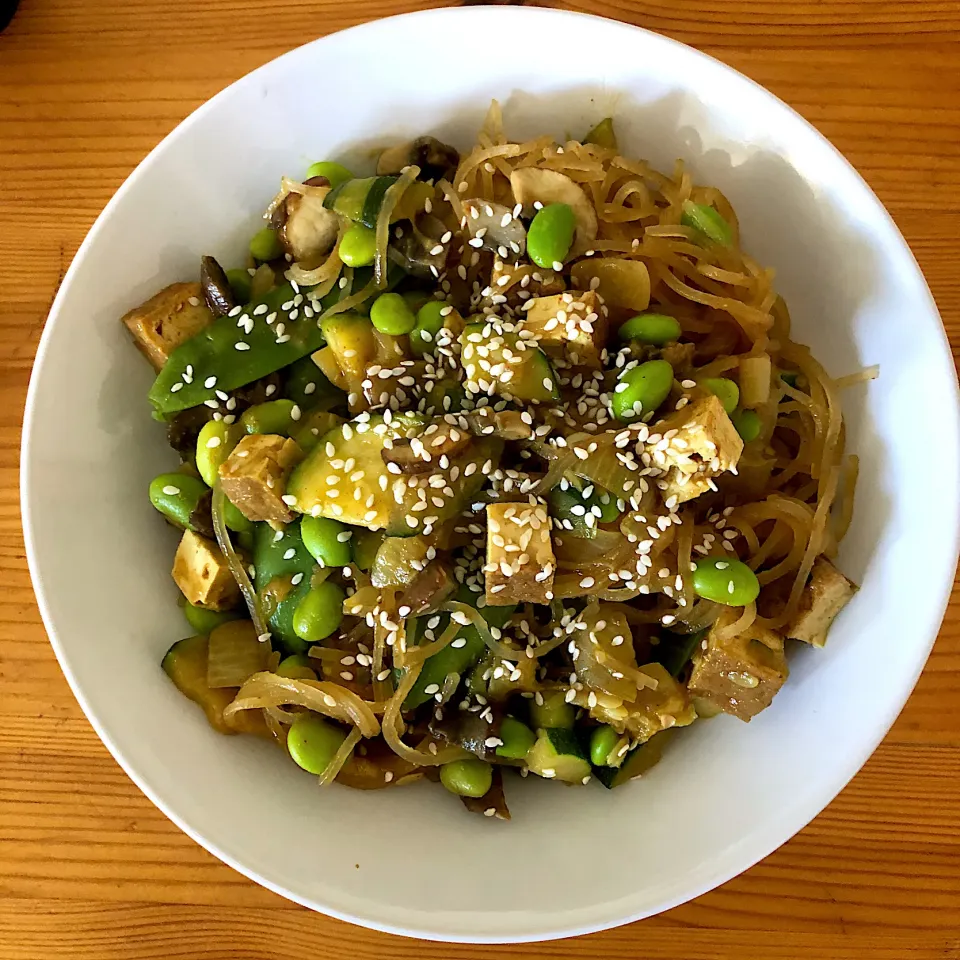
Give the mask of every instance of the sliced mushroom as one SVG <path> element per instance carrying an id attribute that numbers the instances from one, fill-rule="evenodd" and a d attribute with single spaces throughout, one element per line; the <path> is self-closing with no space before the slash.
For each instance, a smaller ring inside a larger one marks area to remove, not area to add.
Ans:
<path id="1" fill-rule="evenodd" d="M 317 262 L 331 250 L 336 242 L 339 230 L 339 216 L 333 211 L 323 207 L 323 197 L 312 191 L 309 195 L 291 192 L 284 199 L 275 213 L 274 221 L 277 225 L 279 239 L 285 251 L 296 262 Z"/>
<path id="2" fill-rule="evenodd" d="M 209 310 L 216 316 L 223 316 L 236 306 L 236 300 L 226 274 L 216 259 L 210 256 L 202 256 L 201 261 L 200 280 L 205 302 Z"/>
<path id="3" fill-rule="evenodd" d="M 526 251 L 526 229 L 521 221 L 513 216 L 513 210 L 505 205 L 480 199 L 470 199 L 463 202 L 463 209 L 466 216 L 465 228 L 471 238 L 470 245 L 476 248 L 484 248 L 498 253 L 503 259 L 520 257 Z"/>
<path id="4" fill-rule="evenodd" d="M 490 407 L 483 407 L 466 415 L 471 431 L 478 436 L 490 436 L 495 435 L 505 440 L 515 441 L 531 439 L 534 435 L 534 427 L 523 420 L 521 412 L 511 410 L 495 411 Z"/>
<path id="5" fill-rule="evenodd" d="M 436 610 L 456 591 L 457 585 L 450 562 L 438 559 L 429 562 L 423 570 L 404 591 L 399 599 L 399 604 L 410 608 L 409 616 L 419 616 Z"/>
<path id="6" fill-rule="evenodd" d="M 585 250 L 597 237 L 598 225 L 596 211 L 583 189 L 569 177 L 556 171 L 529 167 L 513 170 L 511 177 L 511 187 L 518 203 L 522 204 L 525 214 L 532 215 L 534 211 L 533 204 L 538 201 L 545 206 L 554 203 L 566 203 L 572 208 L 576 218 L 577 226 L 574 250 Z"/>
<path id="7" fill-rule="evenodd" d="M 399 174 L 408 165 L 417 165 L 420 169 L 419 179 L 426 180 L 452 179 L 459 164 L 459 153 L 455 148 L 429 136 L 424 136 L 409 142 L 383 150 L 378 160 L 377 175 Z"/>

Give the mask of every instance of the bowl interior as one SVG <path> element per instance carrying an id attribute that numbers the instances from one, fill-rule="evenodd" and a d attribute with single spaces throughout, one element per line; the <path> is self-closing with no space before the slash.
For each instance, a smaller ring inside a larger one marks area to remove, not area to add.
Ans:
<path id="1" fill-rule="evenodd" d="M 957 502 L 940 491 L 957 489 L 957 413 L 954 375 L 936 310 L 909 251 L 875 197 L 833 148 L 778 100 L 719 63 L 663 38 L 609 21 L 540 9 L 479 7 L 425 13 L 366 25 L 298 49 L 232 86 L 186 121 L 138 169 L 103 214 L 72 266 L 47 325 L 31 388 L 24 452 L 24 514 L 30 560 L 46 624 L 75 692 L 112 752 L 150 797 L 193 837 L 249 876 L 306 905 L 364 924 L 429 937 L 472 941 L 538 939 L 597 929 L 662 910 L 722 882 L 768 853 L 815 815 L 856 771 L 893 721 L 915 680 L 940 622 L 956 556 Z M 614 792 L 528 781 L 511 783 L 512 824 L 472 817 L 432 784 L 365 795 L 338 787 L 322 791 L 268 744 L 215 734 L 158 669 L 163 651 L 186 632 L 169 572 L 176 540 L 147 502 L 150 477 L 176 462 L 144 400 L 151 376 L 117 319 L 167 282 L 194 276 L 202 252 L 235 264 L 282 172 L 297 174 L 313 159 L 340 156 L 359 168 L 371 165 L 372 148 L 426 131 L 469 147 L 491 97 L 502 101 L 510 135 L 581 136 L 597 119 L 614 114 L 626 153 L 666 167 L 682 156 L 700 181 L 723 188 L 740 215 L 746 248 L 775 269 L 797 331 L 835 375 L 879 362 L 882 379 L 845 393 L 849 450 L 862 458 L 854 524 L 841 550 L 840 564 L 863 588 L 836 624 L 826 650 L 793 649 L 790 680 L 771 708 L 749 725 L 724 716 L 680 734 L 660 765 L 641 780 Z M 536 35 L 540 49 L 572 52 L 555 60 L 505 55 L 504 38 Z M 401 68 L 392 52 L 421 45 L 430 38 L 430 70 Z M 926 450 L 937 450 L 937 471 L 916 468 Z M 921 378 L 927 403 L 917 408 Z M 939 522 L 927 522 L 934 501 Z"/>

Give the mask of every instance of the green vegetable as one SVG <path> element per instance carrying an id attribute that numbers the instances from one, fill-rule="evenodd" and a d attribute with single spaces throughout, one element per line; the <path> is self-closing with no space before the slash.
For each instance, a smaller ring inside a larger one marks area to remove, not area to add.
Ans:
<path id="1" fill-rule="evenodd" d="M 608 766 L 608 758 L 620 739 L 620 735 L 610 725 L 601 725 L 593 730 L 590 739 L 590 761 L 595 766 Z"/>
<path id="2" fill-rule="evenodd" d="M 372 229 L 376 227 L 378 217 L 386 192 L 399 178 L 394 175 L 359 179 L 351 179 L 340 183 L 327 194 L 323 202 L 326 209 L 331 209 L 353 221 Z"/>
<path id="3" fill-rule="evenodd" d="M 535 215 L 527 232 L 527 249 L 530 259 L 538 266 L 549 269 L 556 269 L 555 264 L 562 264 L 571 249 L 576 228 L 576 217 L 571 206 L 564 203 L 553 203 L 542 208 Z"/>
<path id="4" fill-rule="evenodd" d="M 730 606 L 742 606 L 753 602 L 758 596 L 760 587 L 755 573 L 743 562 L 734 558 L 725 556 L 704 557 L 695 561 L 696 567 L 692 575 L 694 590 L 702 598 Z"/>
<path id="5" fill-rule="evenodd" d="M 410 333 L 409 341 L 412 352 L 417 355 L 421 355 L 434 352 L 434 340 L 445 324 L 445 317 L 440 313 L 449 306 L 444 301 L 430 300 L 421 306 L 416 315 L 416 325 Z"/>
<path id="6" fill-rule="evenodd" d="M 376 255 L 376 231 L 361 224 L 354 224 L 345 233 L 340 243 L 339 254 L 343 262 L 350 267 L 361 267 L 370 265 L 374 262 Z"/>
<path id="7" fill-rule="evenodd" d="M 665 631 L 659 635 L 659 643 L 653 647 L 654 661 L 660 663 L 674 679 L 679 675 L 690 660 L 707 631 L 701 630 L 686 634 Z"/>
<path id="8" fill-rule="evenodd" d="M 629 422 L 654 412 L 666 399 L 673 385 L 674 372 L 670 363 L 664 360 L 651 360 L 629 369 L 620 376 L 611 401 L 614 415 L 618 420 Z"/>
<path id="9" fill-rule="evenodd" d="M 568 483 L 564 489 L 563 484 L 552 489 L 547 497 L 551 516 L 559 521 L 564 531 L 572 535 L 590 539 L 596 537 L 597 523 L 609 523 L 617 519 L 621 512 L 617 504 L 617 499 L 607 491 L 590 483 L 582 491 Z"/>
<path id="10" fill-rule="evenodd" d="M 300 414 L 299 405 L 288 399 L 280 399 L 261 403 L 250 407 L 241 415 L 240 422 L 247 434 L 275 434 L 288 437 L 297 428 Z"/>
<path id="11" fill-rule="evenodd" d="M 745 443 L 750 443 L 759 436 L 761 428 L 761 421 L 759 415 L 753 410 L 743 410 L 735 411 L 731 418 L 736 429 Z"/>
<path id="12" fill-rule="evenodd" d="M 657 763 L 661 757 L 667 734 L 661 733 L 650 740 L 636 747 L 627 754 L 619 768 L 607 767 L 595 767 L 594 773 L 598 780 L 608 789 L 612 789 L 640 776 Z"/>
<path id="13" fill-rule="evenodd" d="M 305 411 L 324 402 L 325 406 L 335 405 L 346 402 L 346 397 L 342 390 L 333 385 L 308 355 L 292 363 L 284 372 L 285 377 L 283 391 L 284 397 L 298 404 Z"/>
<path id="14" fill-rule="evenodd" d="M 348 526 L 336 520 L 323 517 L 304 516 L 301 522 L 301 536 L 304 545 L 321 567 L 343 567 L 350 563 L 352 558 L 350 539 L 353 534 Z M 344 535 L 344 539 L 339 539 Z"/>
<path id="15" fill-rule="evenodd" d="M 590 776 L 591 770 L 587 757 L 573 731 L 565 729 L 541 729 L 537 740 L 525 759 L 530 772 L 549 779 L 555 779 L 572 783 L 582 782 Z"/>
<path id="16" fill-rule="evenodd" d="M 572 729 L 575 721 L 575 709 L 573 705 L 565 701 L 565 691 L 559 690 L 543 692 L 538 699 L 543 702 L 530 701 L 530 717 L 532 726 L 537 729 L 545 728 Z"/>
<path id="17" fill-rule="evenodd" d="M 432 298 L 430 293 L 421 289 L 403 290 L 402 295 L 410 308 L 415 314 Z"/>
<path id="18" fill-rule="evenodd" d="M 251 276 L 245 268 L 226 270 L 226 275 L 235 299 L 237 303 L 242 304 L 248 303 L 251 297 Z"/>
<path id="19" fill-rule="evenodd" d="M 168 520 L 177 527 L 196 531 L 192 516 L 197 509 L 201 499 L 209 494 L 209 489 L 200 478 L 181 473 L 166 473 L 154 478 L 149 487 L 149 498 L 154 507 Z"/>
<path id="20" fill-rule="evenodd" d="M 796 388 L 798 380 L 799 373 L 795 371 L 781 371 L 779 376 L 782 381 L 791 387 Z"/>
<path id="21" fill-rule="evenodd" d="M 314 714 L 306 713 L 300 715 L 291 725 L 287 734 L 287 748 L 292 759 L 307 772 L 318 775 L 323 773 L 347 737 L 347 733 L 342 729 Z"/>
<path id="22" fill-rule="evenodd" d="M 728 247 L 732 242 L 732 231 L 730 226 L 717 210 L 712 207 L 695 203 L 687 199 L 682 206 L 681 223 L 696 230 L 710 240 Z"/>
<path id="23" fill-rule="evenodd" d="M 485 322 L 467 323 L 459 339 L 462 347 L 461 361 L 467 381 L 494 380 L 501 395 L 534 402 L 554 402 L 560 399 L 557 375 L 545 353 L 540 349 L 527 346 L 519 348 L 520 335 L 497 330 L 493 324 Z M 501 375 L 491 376 L 490 369 L 498 369 L 510 375 L 508 380 Z M 504 351 L 511 355 L 509 361 Z"/>
<path id="24" fill-rule="evenodd" d="M 352 179 L 353 175 L 349 170 L 339 163 L 332 161 L 319 161 L 309 165 L 304 179 L 308 180 L 314 177 L 325 177 L 332 188 L 348 180 Z"/>
<path id="25" fill-rule="evenodd" d="M 632 340 L 652 345 L 661 346 L 669 342 L 679 339 L 681 332 L 680 323 L 674 318 L 663 314 L 651 313 L 645 313 L 633 317 L 620 326 L 617 336 L 624 341 Z"/>
<path id="26" fill-rule="evenodd" d="M 520 760 L 524 759 L 536 740 L 536 735 L 527 725 L 512 717 L 506 716 L 502 721 L 499 735 L 503 743 L 495 749 L 496 755 L 504 758 Z"/>
<path id="27" fill-rule="evenodd" d="M 343 605 L 345 594 L 342 588 L 328 580 L 310 589 L 297 606 L 293 619 L 294 631 L 302 640 L 313 643 L 324 639 L 336 631 L 343 619 Z"/>
<path id="28" fill-rule="evenodd" d="M 256 233 L 251 239 L 249 247 L 251 255 L 255 260 L 263 262 L 274 260 L 282 256 L 284 251 L 276 231 L 269 227 L 265 227 Z"/>
<path id="29" fill-rule="evenodd" d="M 318 680 L 317 674 L 307 656 L 300 654 L 295 654 L 287 657 L 280 662 L 275 671 L 276 675 L 292 679 Z"/>
<path id="30" fill-rule="evenodd" d="M 489 763 L 479 759 L 466 759 L 444 764 L 440 767 L 440 781 L 446 789 L 455 795 L 476 798 L 483 797 L 489 790 L 492 784 L 493 768 Z"/>
<path id="31" fill-rule="evenodd" d="M 201 429 L 198 435 L 196 451 L 196 467 L 204 481 L 211 489 L 217 481 L 219 467 L 229 456 L 243 435 L 243 429 L 237 424 L 226 425 L 222 420 L 209 420 Z"/>
<path id="32" fill-rule="evenodd" d="M 588 133 L 583 142 L 600 146 L 616 150 L 618 146 L 613 124 L 613 119 L 609 117 L 603 119 L 593 128 Z"/>
<path id="33" fill-rule="evenodd" d="M 182 694 L 202 707 L 210 724 L 221 733 L 230 734 L 238 732 L 237 728 L 227 723 L 223 717 L 223 711 L 235 696 L 235 690 L 208 687 L 207 672 L 209 645 L 207 635 L 199 635 L 175 642 L 166 653 L 160 666 Z"/>
<path id="34" fill-rule="evenodd" d="M 406 335 L 416 327 L 417 318 L 412 311 L 402 296 L 396 293 L 386 293 L 380 295 L 371 305 L 370 318 L 375 328 L 382 333 L 394 336 Z"/>
<path id="35" fill-rule="evenodd" d="M 196 633 L 206 635 L 216 628 L 224 623 L 239 619 L 242 614 L 238 611 L 224 611 L 220 612 L 207 609 L 187 602 L 184 606 L 183 611 L 187 622 Z"/>
<path id="36" fill-rule="evenodd" d="M 363 529 L 354 529 L 350 543 L 352 547 L 354 564 L 362 571 L 369 571 L 374 563 L 381 544 L 385 535 L 382 531 L 374 531 Z"/>
<path id="37" fill-rule="evenodd" d="M 229 499 L 225 498 L 224 503 L 224 520 L 227 527 L 231 530 L 239 534 L 249 534 L 253 532 L 254 527 L 254 523 L 245 517 L 240 511 Z"/>
<path id="38" fill-rule="evenodd" d="M 254 586 L 262 598 L 268 588 L 281 586 L 283 595 L 268 617 L 268 625 L 292 653 L 305 652 L 307 645 L 294 629 L 294 615 L 301 601 L 310 590 L 310 580 L 316 564 L 302 541 L 300 523 L 296 521 L 286 525 L 278 535 L 265 523 L 255 524 L 253 559 L 255 571 Z M 292 579 L 300 575 L 298 583 L 292 585 Z"/>
<path id="39" fill-rule="evenodd" d="M 735 410 L 739 401 L 739 388 L 736 382 L 727 378 L 707 378 L 702 381 L 702 385 L 721 400 L 725 412 L 729 415 Z"/>

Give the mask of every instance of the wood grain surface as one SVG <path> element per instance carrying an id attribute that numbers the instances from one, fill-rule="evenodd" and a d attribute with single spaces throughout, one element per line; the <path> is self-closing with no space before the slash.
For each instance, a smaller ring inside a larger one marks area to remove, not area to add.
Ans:
<path id="1" fill-rule="evenodd" d="M 0 41 L 0 960 L 299 960 L 303 958 L 528 957 L 669 960 L 861 960 L 960 960 L 960 603 L 956 590 L 931 659 L 899 721 L 861 773 L 822 815 L 769 858 L 718 890 L 656 918 L 608 933 L 552 944 L 503 948 L 430 945 L 372 933 L 310 913 L 251 883 L 207 854 L 161 815 L 116 766 L 86 721 L 58 669 L 36 609 L 24 556 L 17 495 L 20 424 L 30 367 L 49 306 L 71 258 L 102 206 L 142 157 L 192 109 L 241 75 L 308 39 L 372 18 L 440 4 L 393 0 L 26 0 Z M 960 343 L 960 271 L 956 253 L 960 214 L 960 2 L 945 0 L 587 0 L 575 8 L 643 25 L 709 52 L 768 87 L 818 127 L 856 165 L 896 219 L 926 274 L 951 338 L 955 360 Z"/>

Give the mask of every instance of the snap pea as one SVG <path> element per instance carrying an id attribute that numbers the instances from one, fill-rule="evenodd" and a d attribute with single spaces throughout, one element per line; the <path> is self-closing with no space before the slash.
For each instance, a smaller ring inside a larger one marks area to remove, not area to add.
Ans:
<path id="1" fill-rule="evenodd" d="M 717 556 L 701 558 L 695 561 L 695 569 L 692 574 L 694 591 L 700 597 L 718 603 L 731 606 L 742 606 L 753 602 L 758 596 L 760 587 L 756 575 L 744 562 L 731 557 Z"/>
<path id="2" fill-rule="evenodd" d="M 731 418 L 734 425 L 737 431 L 745 443 L 750 443 L 759 436 L 761 428 L 761 423 L 759 415 L 753 410 L 748 409 L 735 411 Z"/>
<path id="3" fill-rule="evenodd" d="M 595 766 L 608 766 L 608 758 L 621 737 L 610 725 L 601 725 L 593 730 L 590 739 L 589 751 L 591 763 Z"/>
<path id="4" fill-rule="evenodd" d="M 247 434 L 275 434 L 288 437 L 298 425 L 302 410 L 293 400 L 279 399 L 250 406 L 241 416 L 240 423 Z"/>
<path id="5" fill-rule="evenodd" d="M 310 179 L 314 177 L 323 177 L 327 179 L 332 189 L 341 183 L 354 178 L 352 173 L 345 166 L 333 161 L 318 161 L 310 165 L 307 169 L 305 179 Z"/>
<path id="6" fill-rule="evenodd" d="M 444 301 L 430 300 L 421 306 L 417 313 L 415 326 L 409 336 L 410 347 L 414 354 L 421 355 L 434 352 L 434 343 L 437 335 L 445 325 L 446 317 L 440 313 L 448 306 Z"/>
<path id="7" fill-rule="evenodd" d="M 376 231 L 359 224 L 354 224 L 344 234 L 340 242 L 339 253 L 341 259 L 348 267 L 359 267 L 368 266 L 374 262 L 376 255 Z"/>
<path id="8" fill-rule="evenodd" d="M 188 623 L 196 633 L 206 635 L 224 623 L 239 619 L 241 615 L 240 611 L 213 611 L 187 602 L 182 609 Z"/>
<path id="9" fill-rule="evenodd" d="M 307 645 L 296 633 L 293 623 L 295 611 L 310 589 L 310 580 L 316 565 L 302 541 L 299 521 L 286 525 L 278 535 L 265 523 L 255 524 L 253 558 L 255 571 L 254 584 L 262 598 L 271 585 L 281 585 L 283 594 L 268 615 L 268 626 L 292 653 L 305 652 Z M 299 576 L 296 585 L 291 581 Z"/>
<path id="10" fill-rule="evenodd" d="M 347 525 L 336 520 L 323 517 L 304 516 L 301 522 L 301 537 L 305 547 L 321 567 L 342 567 L 350 563 L 352 558 L 351 540 L 353 533 Z"/>
<path id="11" fill-rule="evenodd" d="M 318 680 L 317 674 L 311 665 L 309 658 L 301 654 L 295 654 L 287 657 L 280 662 L 275 672 L 279 676 L 294 679 Z"/>
<path id="12" fill-rule="evenodd" d="M 619 420 L 627 422 L 638 419 L 655 411 L 666 399 L 672 387 L 674 374 L 671 364 L 664 360 L 651 360 L 629 369 L 620 376 L 611 401 L 614 416 Z"/>
<path id="13" fill-rule="evenodd" d="M 327 406 L 346 402 L 345 394 L 331 383 L 310 357 L 306 356 L 291 364 L 284 372 L 283 396 L 299 405 L 305 411 L 324 402 Z"/>
<path id="14" fill-rule="evenodd" d="M 149 498 L 154 507 L 178 528 L 196 530 L 192 517 L 202 498 L 209 495 L 209 489 L 201 478 L 181 473 L 166 473 L 158 476 L 149 485 Z"/>
<path id="15" fill-rule="evenodd" d="M 226 270 L 226 275 L 235 299 L 237 303 L 244 304 L 250 301 L 252 288 L 251 277 L 245 268 Z"/>
<path id="16" fill-rule="evenodd" d="M 306 713 L 298 716 L 291 725 L 287 734 L 287 748 L 292 759 L 306 771 L 319 776 L 327 767 L 347 737 L 347 733 L 341 728 L 315 714 Z"/>
<path id="17" fill-rule="evenodd" d="M 392 293 L 386 293 L 380 295 L 372 304 L 370 310 L 370 319 L 376 329 L 385 334 L 396 336 L 407 334 L 416 326 L 417 318 L 404 299 L 400 294 Z"/>
<path id="18" fill-rule="evenodd" d="M 226 424 L 221 420 L 208 420 L 198 434 L 195 458 L 197 469 L 205 483 L 212 488 L 218 479 L 219 467 L 228 457 L 243 436 L 243 428 L 237 424 Z"/>
<path id="19" fill-rule="evenodd" d="M 707 378 L 702 381 L 703 386 L 720 399 L 725 412 L 729 415 L 735 410 L 739 401 L 739 388 L 736 382 L 727 378 Z"/>
<path id="20" fill-rule="evenodd" d="M 681 223 L 696 230 L 710 240 L 719 244 L 727 246 L 732 243 L 732 231 L 730 226 L 720 213 L 713 207 L 695 203 L 687 199 L 682 206 Z"/>
<path id="21" fill-rule="evenodd" d="M 498 737 L 504 742 L 496 748 L 496 755 L 504 758 L 520 760 L 524 759 L 536 740 L 536 736 L 528 726 L 515 718 L 507 716 L 502 721 Z"/>
<path id="22" fill-rule="evenodd" d="M 252 534 L 254 527 L 254 523 L 245 517 L 240 511 L 229 499 L 224 498 L 224 522 L 229 529 L 239 534 Z"/>
<path id="23" fill-rule="evenodd" d="M 493 770 L 491 764 L 479 759 L 464 759 L 441 765 L 440 770 L 440 781 L 446 789 L 455 795 L 476 798 L 483 797 L 489 790 L 492 784 Z"/>
<path id="24" fill-rule="evenodd" d="M 620 326 L 618 333 L 619 340 L 627 341 L 634 340 L 644 343 L 659 346 L 678 339 L 681 334 L 681 328 L 679 322 L 671 316 L 655 313 L 645 313 L 633 317 Z"/>
<path id="25" fill-rule="evenodd" d="M 313 643 L 324 639 L 336 631 L 343 619 L 343 605 L 345 594 L 342 588 L 328 580 L 310 589 L 297 606 L 293 618 L 294 631 L 302 640 Z"/>
<path id="26" fill-rule="evenodd" d="M 543 207 L 534 216 L 527 233 L 527 250 L 531 260 L 540 267 L 554 270 L 557 263 L 562 264 L 571 249 L 576 228 L 576 218 L 571 206 L 564 203 L 554 203 Z"/>
<path id="27" fill-rule="evenodd" d="M 575 711 L 573 705 L 565 701 L 565 690 L 552 690 L 540 694 L 538 698 L 530 702 L 530 717 L 532 726 L 536 729 L 559 728 L 570 729 L 574 727 Z"/>
<path id="28" fill-rule="evenodd" d="M 283 249 L 276 231 L 268 226 L 255 233 L 250 241 L 249 248 L 251 256 L 258 261 L 264 262 L 276 259 L 283 255 Z"/>

